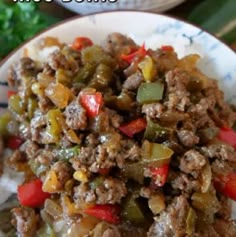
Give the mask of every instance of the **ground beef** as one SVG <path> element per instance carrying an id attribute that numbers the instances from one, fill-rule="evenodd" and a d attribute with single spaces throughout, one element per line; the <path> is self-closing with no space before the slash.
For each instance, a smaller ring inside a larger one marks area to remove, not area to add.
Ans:
<path id="1" fill-rule="evenodd" d="M 214 228 L 220 237 L 235 237 L 236 235 L 236 221 L 226 221 L 222 219 L 216 219 L 215 223 L 214 224 Z"/>
<path id="2" fill-rule="evenodd" d="M 83 202 L 90 203 L 95 202 L 98 204 L 111 204 L 120 203 L 121 199 L 127 194 L 127 190 L 124 182 L 121 180 L 114 178 L 108 177 L 110 178 L 101 179 L 93 181 L 89 184 L 82 183 L 78 186 L 74 188 L 74 199 L 76 203 L 85 203 Z"/>
<path id="3" fill-rule="evenodd" d="M 37 143 L 30 140 L 27 140 L 24 144 L 24 150 L 26 154 L 28 159 L 32 159 L 36 157 L 40 149 L 39 145 Z"/>
<path id="4" fill-rule="evenodd" d="M 80 185 L 74 187 L 74 194 L 73 198 L 76 204 L 81 205 L 81 203 L 94 203 L 96 200 L 96 196 L 94 190 L 90 188 L 89 184 L 85 183 L 81 183 Z"/>
<path id="5" fill-rule="evenodd" d="M 122 197 L 123 197 L 127 194 L 127 190 L 125 184 L 122 180 L 114 178 L 106 178 L 103 183 L 96 188 L 95 191 L 97 198 L 96 203 L 99 204 L 107 204 L 107 203 L 111 204 L 120 203 Z"/>
<path id="6" fill-rule="evenodd" d="M 189 150 L 181 157 L 180 162 L 180 170 L 184 172 L 185 173 L 193 175 L 194 177 L 198 176 L 199 173 L 206 164 L 206 159 L 202 154 L 195 150 Z"/>
<path id="7" fill-rule="evenodd" d="M 2 136 L 0 134 L 0 155 L 2 155 L 4 147 Z"/>
<path id="8" fill-rule="evenodd" d="M 47 123 L 45 115 L 43 115 L 40 111 L 36 111 L 35 114 L 34 118 L 32 118 L 30 123 L 31 139 L 33 141 L 40 143 L 42 142 L 43 134 L 45 128 Z"/>
<path id="9" fill-rule="evenodd" d="M 137 72 L 128 77 L 125 81 L 123 85 L 123 88 L 129 90 L 137 90 L 140 85 L 144 79 L 142 73 L 139 71 L 137 71 Z"/>
<path id="10" fill-rule="evenodd" d="M 23 77 L 36 76 L 37 74 L 41 69 L 37 66 L 36 62 L 31 59 L 27 57 L 23 57 L 25 58 L 21 58 L 19 62 L 15 64 L 10 68 L 8 76 L 8 82 L 9 86 L 13 87 L 18 86 L 23 83 L 22 79 Z"/>
<path id="11" fill-rule="evenodd" d="M 20 207 L 12 209 L 13 219 L 12 218 L 12 223 L 15 227 L 17 229 L 17 233 L 22 237 L 28 237 L 35 236 L 39 219 L 38 216 L 34 210 L 34 209 L 23 207 Z"/>
<path id="12" fill-rule="evenodd" d="M 207 226 L 205 226 L 204 229 L 200 230 L 202 231 L 198 231 L 192 235 L 194 236 L 192 237 L 226 237 L 225 235 L 221 236 L 217 233 L 214 227 L 216 226 L 214 225 L 215 226 L 209 225 Z"/>
<path id="13" fill-rule="evenodd" d="M 106 40 L 105 49 L 108 53 L 115 57 L 120 55 L 123 54 L 128 54 L 130 53 L 132 49 L 137 48 L 137 47 L 133 40 L 119 33 L 113 33 L 109 35 L 108 35 Z"/>
<path id="14" fill-rule="evenodd" d="M 47 166 L 51 165 L 56 157 L 56 155 L 52 150 L 48 149 L 41 149 L 34 155 L 36 155 L 35 157 L 36 161 L 37 161 L 41 164 Z"/>
<path id="15" fill-rule="evenodd" d="M 156 102 L 158 103 L 154 103 L 144 104 L 142 107 L 142 113 L 145 113 L 147 117 L 153 119 L 160 118 L 162 113 L 163 113 L 164 109 L 164 106 L 160 103 Z"/>
<path id="16" fill-rule="evenodd" d="M 57 187 L 58 190 L 63 189 L 64 186 L 66 182 L 67 181 L 71 178 L 72 174 L 72 171 L 70 166 L 67 162 L 61 161 L 59 161 L 55 163 L 54 164 L 51 169 L 55 171 L 56 175 L 60 185 L 61 186 Z"/>
<path id="17" fill-rule="evenodd" d="M 25 154 L 21 151 L 17 149 L 17 150 L 14 151 L 11 155 L 8 160 L 9 164 L 12 168 L 16 168 L 17 169 L 18 164 L 26 162 L 26 158 Z"/>
<path id="18" fill-rule="evenodd" d="M 160 216 L 155 218 L 155 222 L 151 226 L 147 235 L 149 237 L 184 237 L 186 234 L 186 220 L 189 208 L 189 204 L 184 196 L 180 196 L 176 198 L 175 198 L 165 211 L 161 212 Z"/>
<path id="19" fill-rule="evenodd" d="M 186 88 L 189 81 L 189 75 L 185 72 L 178 69 L 175 69 L 170 71 L 166 74 L 167 92 L 167 101 L 163 103 L 166 105 L 169 110 L 175 110 L 183 112 L 190 103 L 190 94 L 187 90 Z"/>
<path id="20" fill-rule="evenodd" d="M 66 108 L 64 114 L 66 118 L 66 124 L 67 124 L 69 128 L 76 130 L 78 129 L 83 130 L 87 127 L 87 120 L 86 111 L 80 104 L 77 98 L 76 100 L 72 101 Z"/>
<path id="21" fill-rule="evenodd" d="M 204 155 L 208 157 L 209 158 L 215 158 L 224 160 L 234 162 L 236 162 L 236 153 L 235 149 L 231 146 L 226 144 L 212 144 L 205 147 L 202 147 L 201 149 Z"/>
<path id="22" fill-rule="evenodd" d="M 194 192 L 198 192 L 201 190 L 201 186 L 200 182 L 192 177 L 189 176 L 185 174 L 179 172 L 171 181 L 171 185 L 174 190 L 180 190 L 182 193 L 187 195 L 188 196 L 192 194 Z"/>
<path id="23" fill-rule="evenodd" d="M 199 140 L 199 137 L 192 131 L 182 129 L 182 130 L 177 131 L 177 134 L 178 138 L 182 144 L 186 147 L 191 147 L 197 144 L 198 144 Z"/>

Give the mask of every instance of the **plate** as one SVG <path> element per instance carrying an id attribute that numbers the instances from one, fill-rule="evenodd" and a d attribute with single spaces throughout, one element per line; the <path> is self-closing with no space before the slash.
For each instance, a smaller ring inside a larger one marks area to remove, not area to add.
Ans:
<path id="1" fill-rule="evenodd" d="M 196 53 L 200 54 L 202 58 L 199 63 L 199 68 L 210 77 L 215 78 L 219 81 L 220 87 L 224 90 L 227 100 L 231 103 L 236 104 L 236 96 L 235 92 L 236 84 L 236 53 L 216 38 L 200 29 L 192 25 L 176 19 L 167 16 L 150 13 L 127 11 L 116 12 L 102 13 L 83 17 L 79 17 L 66 21 L 48 29 L 31 40 L 9 55 L 5 60 L 0 63 L 0 106 L 4 109 L 7 105 L 7 86 L 6 81 L 8 68 L 13 63 L 18 61 L 22 53 L 24 48 L 34 43 L 40 38 L 48 36 L 58 37 L 62 41 L 69 43 L 78 35 L 92 38 L 95 43 L 101 44 L 109 33 L 114 32 L 119 32 L 127 35 L 131 37 L 139 44 L 145 43 L 147 47 L 155 48 L 164 45 L 172 45 L 178 53 L 180 57 L 190 53 Z M 236 217 L 235 213 L 232 214 Z"/>
<path id="2" fill-rule="evenodd" d="M 86 14 L 105 11 L 118 10 L 143 10 L 155 12 L 162 12 L 166 10 L 170 9 L 176 6 L 185 1 L 186 0 L 150 0 L 146 1 L 140 0 L 110 0 L 103 2 L 105 1 L 97 1 L 99 2 L 91 1 L 85 1 L 81 0 L 79 1 L 73 0 L 69 2 L 63 2 L 60 0 L 56 0 L 59 4 L 68 9 L 72 11 L 83 15 Z"/>

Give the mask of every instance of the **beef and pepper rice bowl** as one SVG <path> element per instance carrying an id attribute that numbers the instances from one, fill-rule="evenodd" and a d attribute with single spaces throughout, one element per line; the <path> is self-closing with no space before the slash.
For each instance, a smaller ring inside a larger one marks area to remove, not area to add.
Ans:
<path id="1" fill-rule="evenodd" d="M 207 77 L 196 66 L 199 56 L 195 53 L 179 59 L 172 45 L 165 45 L 155 50 L 146 48 L 145 44 L 137 45 L 132 39 L 118 33 L 108 35 L 103 45 L 95 45 L 92 39 L 85 37 L 77 37 L 71 45 L 60 43 L 58 39 L 49 37 L 42 39 L 33 47 L 27 49 L 20 60 L 10 68 L 7 80 L 10 87 L 8 110 L 0 116 L 1 150 L 1 175 L 4 175 L 4 167 L 8 167 L 24 175 L 21 183 L 17 190 L 17 200 L 9 212 L 0 212 L 3 218 L 11 218 L 11 236 L 30 237 L 34 236 L 43 237 L 65 236 L 74 237 L 130 237 L 134 236 L 161 237 L 207 236 L 212 237 L 236 237 L 236 222 L 231 219 L 231 200 L 236 200 L 236 110 L 234 106 L 226 103 L 216 80 Z"/>

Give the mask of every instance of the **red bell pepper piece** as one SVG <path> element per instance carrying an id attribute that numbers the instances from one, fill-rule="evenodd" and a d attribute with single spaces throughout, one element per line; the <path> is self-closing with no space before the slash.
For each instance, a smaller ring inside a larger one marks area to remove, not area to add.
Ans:
<path id="1" fill-rule="evenodd" d="M 98 172 L 100 173 L 98 174 L 105 175 L 109 174 L 110 170 L 109 168 L 99 168 Z"/>
<path id="2" fill-rule="evenodd" d="M 121 126 L 119 127 L 120 131 L 129 137 L 133 137 L 136 134 L 144 130 L 145 129 L 147 124 L 145 119 L 143 118 L 138 118 L 128 123 Z"/>
<path id="3" fill-rule="evenodd" d="M 120 212 L 120 208 L 118 205 L 106 204 L 104 205 L 96 205 L 89 208 L 84 211 L 87 214 L 107 222 L 114 224 L 119 224 L 120 222 L 120 215 L 119 217 Z"/>
<path id="4" fill-rule="evenodd" d="M 20 146 L 24 141 L 23 139 L 18 136 L 10 136 L 8 139 L 7 143 L 7 147 L 9 147 L 9 148 L 14 150 L 19 148 Z"/>
<path id="5" fill-rule="evenodd" d="M 160 167 L 151 167 L 150 170 L 151 173 L 155 183 L 158 187 L 162 187 L 166 182 L 168 177 L 169 171 L 169 166 L 170 165 L 166 164 Z"/>
<path id="6" fill-rule="evenodd" d="M 81 50 L 85 48 L 93 45 L 93 44 L 92 40 L 87 37 L 78 37 L 74 39 L 72 46 L 73 49 L 77 50 Z"/>
<path id="7" fill-rule="evenodd" d="M 80 100 L 81 104 L 86 110 L 88 116 L 92 118 L 98 115 L 103 104 L 103 98 L 101 93 L 100 92 L 96 92 L 91 94 L 89 93 L 84 93 L 80 96 Z"/>
<path id="8" fill-rule="evenodd" d="M 46 199 L 50 197 L 50 194 L 42 191 L 42 182 L 40 179 L 36 179 L 28 183 L 18 186 L 18 190 L 17 195 L 18 193 L 18 199 L 21 205 L 31 207 L 38 207 L 42 205 Z"/>
<path id="9" fill-rule="evenodd" d="M 174 48 L 170 45 L 162 45 L 161 48 L 162 51 L 173 52 L 174 50 Z"/>
<path id="10" fill-rule="evenodd" d="M 231 199 L 236 201 L 236 173 L 231 173 L 226 176 L 224 176 L 218 177 L 217 181 L 214 182 L 214 187 L 215 185 L 216 190 L 222 193 L 226 196 L 230 198 Z"/>
<path id="11" fill-rule="evenodd" d="M 134 58 L 138 57 L 142 58 L 147 55 L 147 50 L 145 48 L 145 44 L 143 44 L 138 50 L 130 54 L 126 55 L 123 54 L 120 56 L 122 60 L 129 62 L 127 63 L 133 63 L 131 62 L 135 59 Z"/>
<path id="12" fill-rule="evenodd" d="M 227 143 L 232 146 L 236 149 L 236 133 L 232 128 L 224 127 L 220 129 L 218 136 L 219 139 L 226 143 Z"/>
<path id="13" fill-rule="evenodd" d="M 16 94 L 17 92 L 12 90 L 8 90 L 7 93 L 7 98 L 9 99 L 11 96 Z"/>

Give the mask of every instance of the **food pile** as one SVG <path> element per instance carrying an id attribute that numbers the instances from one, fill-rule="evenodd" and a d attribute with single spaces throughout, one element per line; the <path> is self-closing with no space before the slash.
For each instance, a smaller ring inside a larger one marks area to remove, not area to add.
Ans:
<path id="1" fill-rule="evenodd" d="M 139 46 L 131 39 L 118 33 L 111 33 L 107 38 L 103 46 L 95 45 L 91 39 L 84 37 L 77 37 L 71 45 L 63 44 L 52 38 L 42 39 L 35 48 L 26 50 L 25 56 L 10 69 L 8 79 L 9 87 L 9 110 L 0 117 L 2 140 L 4 146 L 12 151 L 5 164 L 24 174 L 24 181 L 18 188 L 19 206 L 12 208 L 12 223 L 19 235 L 23 237 L 40 236 L 98 237 L 145 236 L 149 237 L 216 236 L 236 236 L 236 223 L 230 219 L 231 211 L 230 199 L 236 200 L 236 133 L 233 129 L 236 121 L 236 109 L 224 101 L 224 96 L 216 81 L 207 77 L 196 66 L 199 55 L 189 55 L 179 59 L 171 46 L 165 45 L 155 50 L 147 49 L 144 44 Z M 47 57 L 36 57 L 48 46 L 55 48 Z"/>

